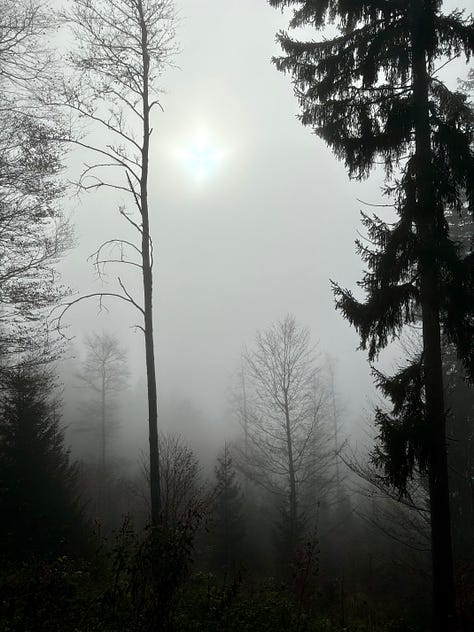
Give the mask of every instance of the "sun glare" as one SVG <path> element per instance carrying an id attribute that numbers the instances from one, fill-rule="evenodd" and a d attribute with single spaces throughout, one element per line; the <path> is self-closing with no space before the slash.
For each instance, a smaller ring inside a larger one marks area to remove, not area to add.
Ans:
<path id="1" fill-rule="evenodd" d="M 184 152 L 184 158 L 191 171 L 197 179 L 201 180 L 206 178 L 215 171 L 223 154 L 213 146 L 209 140 L 207 135 L 201 132 L 195 138 L 189 149 Z"/>

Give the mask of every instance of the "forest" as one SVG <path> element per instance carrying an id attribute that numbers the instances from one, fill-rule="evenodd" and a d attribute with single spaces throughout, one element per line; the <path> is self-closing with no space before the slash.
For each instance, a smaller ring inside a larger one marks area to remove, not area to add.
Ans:
<path id="1" fill-rule="evenodd" d="M 200 0 L 0 0 L 0 632 L 472 632 L 474 628 L 474 113 L 474 21 L 469 4 L 450 0 Z"/>

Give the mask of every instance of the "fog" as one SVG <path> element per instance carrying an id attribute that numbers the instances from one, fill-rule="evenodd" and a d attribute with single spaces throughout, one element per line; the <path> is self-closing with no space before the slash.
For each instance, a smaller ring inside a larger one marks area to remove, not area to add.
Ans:
<path id="1" fill-rule="evenodd" d="M 335 309 L 330 279 L 356 292 L 363 268 L 353 242 L 361 232 L 360 212 L 377 211 L 368 205 L 382 203 L 383 172 L 375 170 L 367 181 L 349 180 L 345 166 L 335 158 L 330 149 L 297 120 L 298 108 L 289 77 L 278 72 L 270 60 L 281 53 L 274 37 L 279 30 L 287 27 L 289 12 L 282 14 L 266 4 L 247 0 L 230 4 L 209 0 L 199 3 L 183 0 L 177 3 L 177 54 L 161 80 L 163 112 L 156 111 L 152 120 L 150 194 L 151 228 L 155 248 L 154 291 L 156 359 L 158 378 L 160 427 L 185 434 L 193 444 L 210 447 L 210 454 L 239 431 L 229 403 L 244 346 L 251 345 L 258 330 L 263 330 L 289 313 L 310 332 L 323 358 L 325 353 L 337 360 L 336 388 L 344 404 L 344 430 L 356 447 L 364 448 L 376 395 L 365 351 L 358 350 L 359 337 Z M 88 257 L 108 238 L 133 236 L 117 208 L 130 201 L 110 191 L 97 191 L 68 198 L 66 206 L 75 226 L 76 247 L 59 265 L 64 282 L 80 295 L 114 288 L 120 268 L 111 268 L 100 282 Z M 68 357 L 80 357 L 80 341 L 93 330 L 116 333 L 128 351 L 132 389 L 145 383 L 143 341 L 135 313 L 114 300 L 105 301 L 102 310 L 93 299 L 70 310 L 64 322 L 75 344 Z M 147 446 L 147 419 L 144 409 L 123 425 L 124 445 Z M 90 156 L 77 150 L 69 156 L 67 177 L 75 181 Z M 211 157 L 203 173 L 189 157 L 202 142 Z M 400 352 L 392 347 L 382 354 L 382 367 L 394 368 Z M 188 421 L 172 422 L 167 411 L 186 408 L 194 412 Z M 462 64 L 444 71 L 451 83 L 466 72 Z M 140 278 L 128 279 L 140 297 Z M 90 127 L 96 140 L 103 130 Z M 67 367 L 63 368 L 64 383 L 69 382 Z M 390 209 L 384 209 L 386 219 L 392 219 Z"/>
<path id="2" fill-rule="evenodd" d="M 176 56 L 176 68 L 168 68 L 162 80 L 164 113 L 156 112 L 153 121 L 150 194 L 152 231 L 156 255 L 154 295 L 160 418 L 165 426 L 167 402 L 187 402 L 200 413 L 197 420 L 189 420 L 191 435 L 209 435 L 217 445 L 236 432 L 228 408 L 228 394 L 240 365 L 242 348 L 252 343 L 256 333 L 291 312 L 300 324 L 309 328 L 321 351 L 337 358 L 337 386 L 345 402 L 347 427 L 353 427 L 370 407 L 373 390 L 365 354 L 357 351 L 358 337 L 334 309 L 330 278 L 353 288 L 362 270 L 354 246 L 362 201 L 379 202 L 382 177 L 372 177 L 369 182 L 350 182 L 343 165 L 336 161 L 328 148 L 296 119 L 297 106 L 289 79 L 276 71 L 270 59 L 279 52 L 274 35 L 288 20 L 266 4 L 246 1 L 233 4 L 191 1 L 178 3 L 179 20 L 177 38 L 181 52 Z M 127 235 L 127 227 L 117 212 L 121 197 L 93 192 L 68 201 L 76 228 L 77 246 L 60 265 L 64 281 L 81 294 L 99 290 L 91 263 L 86 260 L 106 238 Z M 77 345 L 89 331 L 113 331 L 128 348 L 134 384 L 144 379 L 142 335 L 133 329 L 135 315 L 116 302 L 107 301 L 108 312 L 98 313 L 97 302 L 75 306 L 67 315 L 68 336 L 74 336 Z M 185 155 L 203 134 L 218 156 L 204 174 L 199 174 Z M 75 155 L 71 160 L 71 179 L 77 176 L 81 165 Z M 107 290 L 111 289 L 117 273 L 109 270 Z M 141 423 L 146 434 L 146 417 Z"/>
<path id="3" fill-rule="evenodd" d="M 472 413 L 472 273 L 472 226 L 466 214 L 472 197 L 472 101 L 454 91 L 469 74 L 460 50 L 472 48 L 472 23 L 437 25 L 433 67 L 423 35 L 430 3 L 414 4 L 373 9 L 384 18 L 372 28 L 390 43 L 392 21 L 401 20 L 392 77 L 383 63 L 377 39 L 373 79 L 364 65 L 367 51 L 336 42 L 321 64 L 362 64 L 346 76 L 348 125 L 330 109 L 343 98 L 334 75 L 327 97 L 306 97 L 341 126 L 342 151 L 336 133 L 325 142 L 300 121 L 304 108 L 294 92 L 314 87 L 328 69 L 309 80 L 297 78 L 307 60 L 300 57 L 287 75 L 277 70 L 274 59 L 282 53 L 276 34 L 288 28 L 291 10 L 276 11 L 267 1 L 176 0 L 175 52 L 163 67 L 143 54 L 141 35 L 132 45 L 116 20 L 99 25 L 94 46 L 111 31 L 116 64 L 137 53 L 139 71 L 130 71 L 132 88 L 93 55 L 74 66 L 75 35 L 39 1 L 0 0 L 4 24 L 32 39 L 18 77 L 8 75 L 10 48 L 0 30 L 0 87 L 7 86 L 0 103 L 0 324 L 0 498 L 6 516 L 0 591 L 12 581 L 0 611 L 0 628 L 9 618 L 33 631 L 47 629 L 108 630 L 356 630 L 371 632 L 462 632 L 474 621 L 473 584 L 474 534 Z M 151 108 L 148 199 L 153 266 L 153 318 L 159 438 L 149 440 L 154 421 L 150 353 L 146 362 L 147 309 L 142 284 L 147 269 L 142 140 L 145 84 L 158 66 L 159 107 Z M 70 223 L 74 243 L 63 253 L 48 252 L 43 266 L 7 267 L 4 254 L 35 248 L 63 215 Z M 80 8 L 93 25 L 95 7 L 117 10 L 140 29 L 143 0 L 51 0 L 52 10 Z M 370 176 L 350 179 L 343 159 L 356 137 L 360 169 L 367 154 Z M 113 109 L 116 86 L 125 86 L 143 108 L 125 100 L 129 129 Z M 296 32 L 303 39 L 334 38 L 340 33 L 330 19 L 321 35 L 308 26 Z M 335 307 L 334 282 L 360 300 Z M 67 289 L 57 305 L 44 276 L 54 286 L 56 270 Z M 48 357 L 34 356 L 43 338 L 35 327 L 48 324 Z M 14 12 L 32 10 L 33 36 Z M 64 194 L 57 201 L 47 171 L 64 184 Z M 376 348 L 370 363 L 356 326 Z M 362 224 L 361 213 L 378 215 L 387 225 Z M 36 590 L 48 616 L 26 601 Z M 424 155 L 420 119 L 430 126 Z M 420 66 L 426 74 L 426 101 L 421 99 Z M 83 71 L 88 82 L 97 72 L 98 83 L 73 84 Z M 146 0 L 156 10 L 170 6 L 169 0 Z M 61 167 L 47 152 L 65 149 Z M 282 4 L 319 6 L 326 3 L 282 0 Z M 55 63 L 45 62 L 43 47 L 54 52 Z M 113 126 L 128 148 L 114 144 Z M 459 6 L 451 0 L 442 4 L 446 13 Z M 31 324 L 29 349 L 21 337 Z M 11 167 L 20 184 L 3 175 Z M 394 185 L 392 198 L 383 194 L 386 184 Z M 24 225 L 14 223 L 24 208 Z M 380 107 L 386 97 L 394 111 Z M 38 175 L 40 196 L 31 183 Z M 357 25 L 374 17 L 355 17 Z M 136 248 L 138 230 L 145 240 Z"/>

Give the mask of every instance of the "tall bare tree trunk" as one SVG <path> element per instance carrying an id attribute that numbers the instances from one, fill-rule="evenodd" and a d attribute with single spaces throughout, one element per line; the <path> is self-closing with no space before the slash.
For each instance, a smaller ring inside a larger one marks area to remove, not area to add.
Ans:
<path id="1" fill-rule="evenodd" d="M 338 414 L 336 400 L 334 372 L 334 368 L 332 359 L 328 359 L 328 366 L 330 375 L 331 401 L 333 428 L 333 436 L 334 446 L 335 462 L 336 488 L 337 502 L 342 503 L 342 491 L 340 470 L 339 457 L 339 437 Z"/>
<path id="2" fill-rule="evenodd" d="M 152 525 L 157 525 L 159 520 L 161 508 L 158 431 L 157 393 L 154 351 L 152 295 L 153 284 L 148 199 L 149 146 L 150 132 L 150 124 L 149 115 L 150 111 L 149 96 L 149 60 L 146 23 L 144 18 L 142 2 L 139 0 L 138 6 L 140 14 L 143 67 L 142 87 L 143 93 L 143 125 L 142 166 L 140 186 L 140 193 L 142 224 L 142 242 L 141 247 L 142 257 L 144 305 L 144 328 L 147 382 L 149 427 L 150 474 L 151 514 Z"/>
<path id="3" fill-rule="evenodd" d="M 433 630 L 441 632 L 453 632 L 456 628 L 456 605 L 452 553 L 450 517 L 450 504 L 446 442 L 446 424 L 442 362 L 439 293 L 439 269 L 436 249 L 437 209 L 432 168 L 428 89 L 428 78 L 425 46 L 423 42 L 423 2 L 419 1 L 415 9 L 412 40 L 413 89 L 416 112 L 415 139 L 416 147 L 415 159 L 417 204 L 416 217 L 416 226 L 420 241 L 420 299 L 422 311 L 422 320 L 426 409 L 428 422 L 429 476 L 432 554 L 433 608 Z"/>
<path id="4" fill-rule="evenodd" d="M 293 440 L 291 432 L 291 423 L 287 396 L 285 393 L 285 425 L 288 456 L 288 470 L 290 489 L 289 487 L 290 533 L 290 553 L 296 548 L 297 541 L 297 496 L 293 449 Z"/>
<path id="5" fill-rule="evenodd" d="M 102 487 L 104 480 L 105 476 L 106 462 L 106 413 L 105 390 L 105 367 L 102 367 L 101 386 L 101 463 Z"/>

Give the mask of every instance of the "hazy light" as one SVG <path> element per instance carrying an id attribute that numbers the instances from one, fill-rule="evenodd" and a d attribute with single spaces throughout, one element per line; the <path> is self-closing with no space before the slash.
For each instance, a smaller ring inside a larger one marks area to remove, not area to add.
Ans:
<path id="1" fill-rule="evenodd" d="M 196 178 L 203 179 L 207 177 L 214 172 L 222 156 L 222 152 L 218 151 L 210 142 L 204 133 L 199 133 L 189 149 L 183 152 L 183 156 Z"/>

